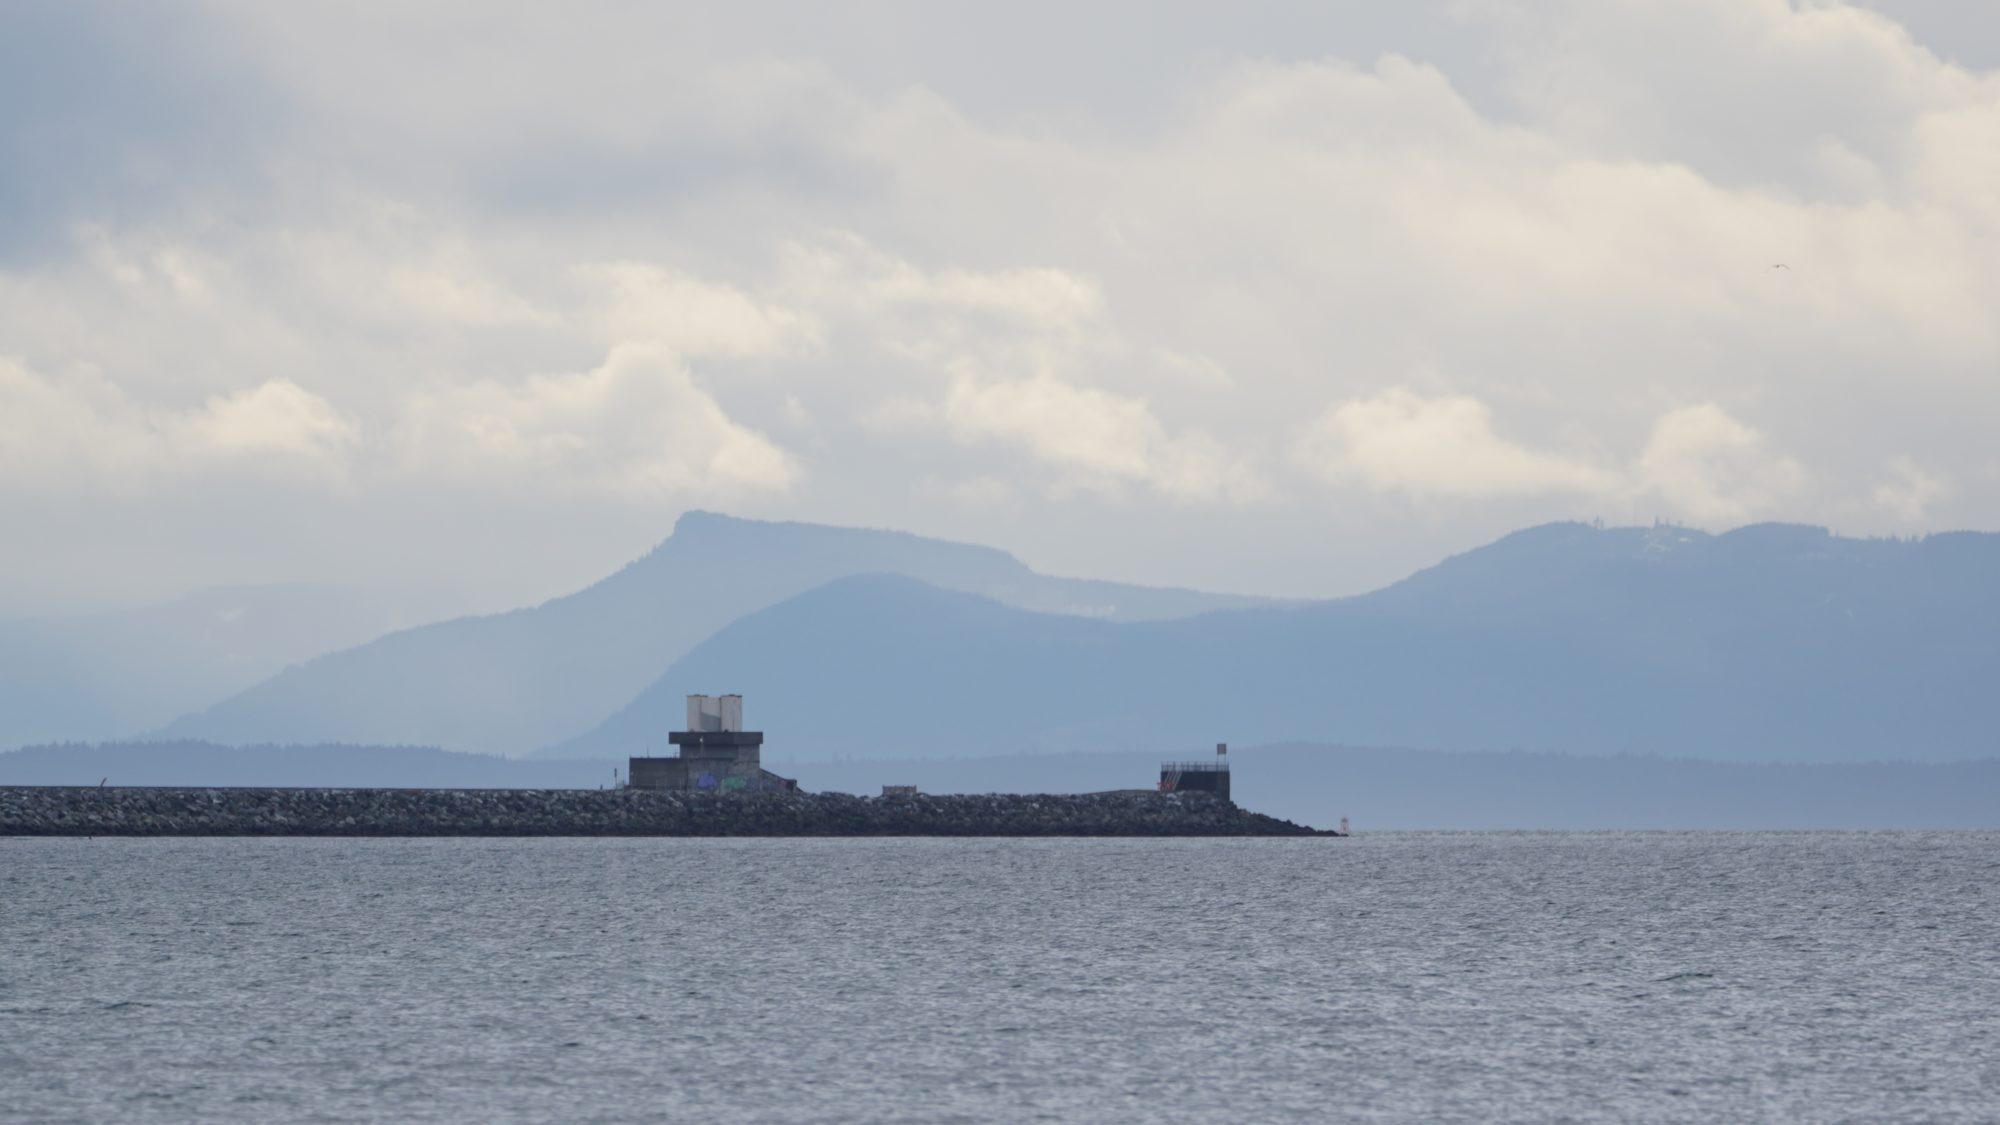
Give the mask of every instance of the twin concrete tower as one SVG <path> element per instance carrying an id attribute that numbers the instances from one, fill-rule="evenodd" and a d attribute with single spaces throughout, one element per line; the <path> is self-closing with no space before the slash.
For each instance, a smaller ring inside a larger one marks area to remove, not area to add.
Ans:
<path id="1" fill-rule="evenodd" d="M 720 696 L 692 695 L 687 697 L 687 730 L 670 732 L 669 743 L 679 748 L 677 758 L 634 757 L 629 760 L 629 783 L 633 788 L 709 792 L 776 791 L 796 790 L 796 783 L 761 768 L 762 732 L 743 730 L 742 696 L 733 694 Z"/>

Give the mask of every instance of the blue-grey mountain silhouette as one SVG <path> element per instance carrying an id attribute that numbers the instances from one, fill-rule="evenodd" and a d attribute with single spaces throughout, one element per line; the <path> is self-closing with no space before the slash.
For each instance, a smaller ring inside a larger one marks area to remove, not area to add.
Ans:
<path id="1" fill-rule="evenodd" d="M 753 521 L 694 511 L 680 518 L 671 537 L 645 556 L 581 592 L 510 613 L 454 620 L 394 634 L 305 663 L 171 726 L 165 735 L 226 743 L 283 742 L 401 743 L 514 754 L 574 736 L 617 710 L 695 644 L 741 617 L 844 575 L 896 572 L 1028 609 L 1125 621 L 1180 616 L 1224 607 L 1263 604 L 1261 599 L 1042 576 L 1004 552 L 894 532 Z"/>
<path id="2" fill-rule="evenodd" d="M 411 623 L 415 596 L 386 594 L 322 585 L 274 585 L 205 590 L 161 604 L 117 612 L 0 622 L 0 750 L 49 739 L 102 739 L 161 725 L 182 714 L 255 685 L 292 664 L 334 649 L 361 643 Z"/>
<path id="3" fill-rule="evenodd" d="M 744 619 L 695 648 L 610 720 L 548 753 L 593 757 L 638 751 L 661 740 L 686 693 L 725 688 L 748 696 L 775 760 L 1127 750 L 1296 740 L 1439 748 L 1659 754 L 1731 760 L 1960 759 L 1992 755 L 2000 706 L 2000 535 L 1946 534 L 1915 541 L 1842 540 L 1819 529 L 1766 524 L 1716 536 L 1679 528 L 1613 529 L 1562 523 L 1523 531 L 1367 596 L 1302 606 L 1216 612 L 1183 619 L 1124 623 L 1040 615 L 897 576 L 845 578 Z"/>

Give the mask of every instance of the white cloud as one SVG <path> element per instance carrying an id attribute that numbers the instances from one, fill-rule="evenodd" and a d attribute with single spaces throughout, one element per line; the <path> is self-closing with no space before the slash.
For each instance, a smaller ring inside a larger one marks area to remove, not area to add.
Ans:
<path id="1" fill-rule="evenodd" d="M 811 314 L 756 300 L 736 287 L 709 282 L 656 264 L 633 261 L 618 261 L 577 267 L 577 275 L 607 295 L 590 309 L 601 338 L 612 343 L 641 341 L 657 345 L 688 359 L 737 359 L 758 360 L 811 355 L 823 347 L 823 328 Z"/>
<path id="2" fill-rule="evenodd" d="M 1909 526 L 1920 526 L 1934 506 L 1952 493 L 1952 482 L 1945 477 L 1927 470 L 1913 458 L 1905 455 L 1892 458 L 1887 464 L 1888 479 L 1875 486 L 1868 497 L 1874 506 Z"/>
<path id="3" fill-rule="evenodd" d="M 82 371 L 64 380 L 41 375 L 17 359 L 0 356 L 0 486 L 13 491 L 67 490 L 78 485 L 120 488 L 140 479 L 154 460 L 160 438 L 141 413 L 115 385 L 92 372 Z"/>
<path id="4" fill-rule="evenodd" d="M 786 14 L 746 3 L 668 16 L 622 6 L 480 6 L 479 42 L 458 35 L 470 6 L 344 10 L 225 3 L 201 11 L 267 82 L 278 125 L 232 166 L 259 170 L 233 183 L 173 164 L 114 173 L 105 194 L 75 194 L 66 249 L 0 261 L 0 399 L 7 487 L 61 488 L 77 502 L 230 477 L 316 489 L 336 477 L 384 507 L 462 497 L 594 497 L 607 527 L 662 526 L 678 503 L 738 503 L 768 514 L 980 532 L 955 520 L 953 483 L 1006 481 L 998 539 L 1071 568 L 1189 582 L 1245 563 L 1188 519 L 1289 539 L 1273 587 L 1327 593 L 1395 574 L 1527 520 L 1578 515 L 1818 519 L 1855 531 L 2000 524 L 2000 494 L 1988 486 L 2000 304 L 2000 75 L 1944 62 L 1889 21 L 1842 4 L 1763 0 L 1455 0 L 1399 6 L 1366 42 L 1356 21 L 1306 5 L 1281 22 L 1161 5 L 1156 68 L 1112 52 L 1117 20 L 1077 16 L 1075 53 L 1032 47 L 1037 83 L 977 72 L 950 15 Z"/>
<path id="5" fill-rule="evenodd" d="M 1977 76 L 1943 63 L 1889 18 L 1849 5 L 1778 0 L 1557 0 L 1540 4 L 1487 4 L 1486 15 L 1505 39 L 1513 62 L 1512 87 L 1543 127 L 1574 143 L 1603 153 L 1683 162 L 1724 183 L 1788 183 L 1814 194 L 1850 199 L 1880 174 L 1894 177 L 1924 157 L 1908 130 L 1912 121 L 1945 106 L 1991 97 Z"/>
<path id="6" fill-rule="evenodd" d="M 1268 490 L 1255 472 L 1231 458 L 1216 441 L 1196 431 L 1171 437 L 1146 403 L 1042 376 L 1023 380 L 978 383 L 966 378 L 955 383 L 944 402 L 943 419 L 952 434 L 964 442 L 999 441 L 1025 450 L 1036 462 L 1060 471 L 1059 486 L 1099 489 L 1125 484 L 1140 485 L 1179 502 L 1204 503 L 1261 499 Z"/>
<path id="7" fill-rule="evenodd" d="M 399 424 L 398 443 L 406 473 L 439 475 L 474 485 L 506 480 L 509 486 L 556 493 L 587 492 L 644 500 L 734 497 L 786 491 L 801 475 L 794 458 L 764 435 L 733 421 L 673 355 L 655 347 L 621 344 L 596 368 L 581 372 L 533 376 L 516 385 L 487 380 L 430 389 L 413 395 Z"/>
<path id="8" fill-rule="evenodd" d="M 99 223 L 84 223 L 76 232 L 76 241 L 87 261 L 120 286 L 130 290 L 158 289 L 168 293 L 188 304 L 205 305 L 212 299 L 213 276 L 220 266 L 189 246 L 168 243 L 134 246 L 121 244 L 110 229 Z"/>
<path id="9" fill-rule="evenodd" d="M 1710 403 L 1676 409 L 1659 419 L 1635 467 L 1636 483 L 1642 492 L 1660 497 L 1672 512 L 1709 526 L 1727 526 L 1782 514 L 1782 504 L 1796 496 L 1807 481 L 1806 472 L 1796 461 L 1770 449 L 1764 435 L 1727 414 L 1720 406 Z"/>
<path id="10" fill-rule="evenodd" d="M 1227 369 L 1210 357 L 1178 353 L 1166 347 L 1155 347 L 1152 354 L 1153 363 L 1161 370 L 1192 386 L 1227 390 L 1235 384 Z"/>
<path id="11" fill-rule="evenodd" d="M 1425 397 L 1404 388 L 1329 407 L 1293 449 L 1299 464 L 1332 485 L 1400 495 L 1416 501 L 1454 503 L 1546 496 L 1589 498 L 1617 510 L 1651 505 L 1651 512 L 1717 528 L 1780 515 L 1809 481 L 1799 462 L 1772 449 L 1764 435 L 1710 402 L 1670 410 L 1656 420 L 1644 445 L 1629 465 L 1606 465 L 1591 457 L 1534 449 L 1500 436 L 1484 403 L 1464 393 Z"/>
<path id="12" fill-rule="evenodd" d="M 969 438 L 997 438 L 1021 444 L 1041 460 L 1114 480 L 1143 481 L 1151 474 L 1150 452 L 1166 440 L 1161 426 L 1144 403 L 1044 378 L 977 385 L 968 380 L 955 385 L 946 401 L 944 417 L 954 432 Z"/>
<path id="13" fill-rule="evenodd" d="M 818 310 L 840 330 L 882 353 L 882 360 L 908 370 L 899 389 L 856 412 L 865 427 L 880 432 L 941 430 L 964 446 L 996 445 L 1023 453 L 1031 464 L 1054 473 L 1048 482 L 1057 493 L 1080 489 L 1101 497 L 1124 497 L 1128 485 L 1184 503 L 1230 503 L 1263 499 L 1270 490 L 1257 471 L 1198 427 L 1173 432 L 1144 396 L 1104 387 L 1106 367 L 1123 366 L 1136 373 L 1164 372 L 1175 385 L 1211 390 L 1228 387 L 1228 377 L 1214 360 L 1131 346 L 1109 319 L 1099 283 L 1091 278 L 1049 268 L 926 271 L 846 233 L 787 247 L 778 289 L 789 302 Z"/>
<path id="14" fill-rule="evenodd" d="M 459 263 L 406 261 L 386 265 L 381 292 L 398 317 L 434 326 L 439 324 L 494 325 L 520 321 L 534 322 L 546 319 L 547 314 L 500 284 Z"/>
<path id="15" fill-rule="evenodd" d="M 42 375 L 16 359 L 0 357 L 0 490 L 76 495 L 98 489 L 124 494 L 169 485 L 188 476 L 246 468 L 252 473 L 292 472 L 323 481 L 341 477 L 360 435 L 355 425 L 324 399 L 286 380 L 275 379 L 183 409 L 138 402 L 100 373 L 85 368 L 60 377 Z"/>
<path id="16" fill-rule="evenodd" d="M 1358 483 L 1374 491 L 1399 493 L 1418 499 L 1480 499 L 1570 493 L 1608 493 L 1615 489 L 1616 476 L 1581 459 L 1535 450 L 1507 440 L 1496 432 L 1488 407 L 1466 394 L 1424 397 L 1401 387 L 1365 399 L 1353 400 L 1327 409 L 1296 447 L 1296 455 L 1307 469 L 1334 483 Z"/>
<path id="17" fill-rule="evenodd" d="M 187 441 L 200 450 L 222 456 L 277 455 L 333 463 L 360 440 L 356 425 L 339 414 L 328 401 L 284 379 L 274 379 L 237 393 L 210 399 L 202 409 L 177 422 Z"/>
<path id="18" fill-rule="evenodd" d="M 938 403 L 896 397 L 877 404 L 864 415 L 864 423 L 877 432 L 940 432 L 969 447 L 995 446 L 1019 452 L 1044 473 L 1052 496 L 1081 491 L 1117 500 L 1134 487 L 1186 504 L 1253 503 L 1270 498 L 1270 484 L 1254 469 L 1199 430 L 1171 435 L 1146 403 L 1042 375 L 1020 380 L 983 380 L 961 375 Z M 978 495 L 990 499 L 991 489 L 981 482 Z"/>
<path id="19" fill-rule="evenodd" d="M 1046 362 L 1053 352 L 1073 353 L 1106 333 L 1104 298 L 1096 280 L 1067 271 L 1044 267 L 1018 267 L 985 272 L 959 268 L 928 270 L 879 248 L 851 232 L 830 232 L 811 242 L 793 241 L 784 248 L 775 290 L 781 300 L 843 322 L 864 333 L 869 344 L 938 372 L 974 357 L 1009 356 L 1009 362 Z"/>

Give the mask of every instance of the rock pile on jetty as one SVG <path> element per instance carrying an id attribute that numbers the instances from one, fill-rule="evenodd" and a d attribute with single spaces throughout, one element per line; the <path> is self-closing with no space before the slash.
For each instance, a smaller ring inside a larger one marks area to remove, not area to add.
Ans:
<path id="1" fill-rule="evenodd" d="M 924 795 L 877 798 L 805 793 L 717 795 L 635 790 L 461 790 L 0 787 L 0 836 L 47 835 L 200 836 L 1143 836 L 1314 836 L 1314 829 L 1241 809 L 1225 800 L 1208 795 L 1137 792 L 1076 795 Z"/>

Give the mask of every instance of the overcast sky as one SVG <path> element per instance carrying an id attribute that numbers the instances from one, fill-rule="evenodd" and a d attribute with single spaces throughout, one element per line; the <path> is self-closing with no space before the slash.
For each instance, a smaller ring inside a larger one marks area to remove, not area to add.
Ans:
<path id="1" fill-rule="evenodd" d="M 1266 593 L 1354 593 L 1527 524 L 1571 518 L 1723 528 L 1775 518 L 1872 535 L 2000 525 L 2000 11 L 1969 3 L 1678 0 L 1236 3 L 270 3 L 146 4 L 0 0 L 0 612 L 127 603 L 208 585 L 295 580 L 459 587 L 479 606 L 538 600 L 592 580 L 661 539 L 683 509 L 890 527 L 1003 546 L 1048 571 Z"/>

